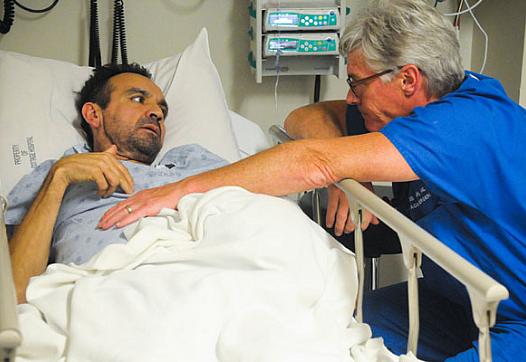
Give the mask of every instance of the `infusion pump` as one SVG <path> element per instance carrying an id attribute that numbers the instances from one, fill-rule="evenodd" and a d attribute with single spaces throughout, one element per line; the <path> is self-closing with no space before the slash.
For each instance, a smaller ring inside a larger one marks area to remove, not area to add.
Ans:
<path id="1" fill-rule="evenodd" d="M 255 75 L 257 83 L 262 82 L 262 77 L 267 76 L 292 75 L 335 75 L 341 78 L 346 77 L 346 72 L 344 59 L 339 53 L 339 44 L 341 31 L 345 28 L 347 15 L 352 11 L 348 6 L 349 0 L 249 0 L 249 7 L 250 25 L 248 33 L 250 41 L 250 50 L 248 54 L 248 62 Z"/>
<path id="2" fill-rule="evenodd" d="M 283 33 L 279 34 L 273 33 L 271 34 L 266 34 L 264 40 L 264 48 L 263 50 L 264 56 L 270 56 L 281 55 L 288 56 L 311 55 L 338 55 L 338 34 L 334 33 Z"/>
<path id="3" fill-rule="evenodd" d="M 339 29 L 340 25 L 340 16 L 337 8 L 307 9 L 296 8 L 292 9 L 270 8 L 265 11 L 263 29 L 265 31 L 277 31 L 281 30 L 286 31 L 295 30 L 293 31 L 312 30 L 332 30 Z"/>

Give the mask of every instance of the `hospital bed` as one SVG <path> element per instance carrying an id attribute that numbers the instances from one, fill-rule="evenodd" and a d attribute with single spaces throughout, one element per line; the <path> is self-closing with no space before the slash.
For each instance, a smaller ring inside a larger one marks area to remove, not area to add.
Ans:
<path id="1" fill-rule="evenodd" d="M 194 126 L 201 133 L 206 129 L 211 137 L 193 139 L 187 128 L 182 129 L 176 138 L 181 142 L 198 142 L 227 159 L 245 157 L 269 146 L 267 139 L 258 126 L 237 114 L 224 109 L 225 103 L 223 89 L 217 89 L 218 78 L 216 69 L 201 63 L 209 60 L 208 44 L 204 33 L 178 57 L 166 58 L 150 66 L 161 78 L 156 80 L 168 98 L 168 102 L 176 112 L 187 107 L 198 112 L 210 112 L 206 114 L 193 114 L 191 120 L 197 122 L 214 118 L 214 124 L 184 124 L 190 128 Z M 416 353 L 418 327 L 417 273 L 423 253 L 455 277 L 467 287 L 472 304 L 474 321 L 480 331 L 479 339 L 480 361 L 491 361 L 489 329 L 495 322 L 495 316 L 498 303 L 509 295 L 506 289 L 462 258 L 359 184 L 352 180 L 344 180 L 337 185 L 348 194 L 355 222 L 361 224 L 361 209 L 366 208 L 399 233 L 403 251 L 404 264 L 408 270 L 408 289 L 410 310 L 409 323 L 408 351 Z M 2 361 L 14 360 L 15 350 L 20 345 L 22 336 L 17 324 L 16 303 L 3 216 L 6 203 L 2 196 L 0 202 L 1 211 L 0 222 L 0 348 Z M 56 77 L 40 80 L 39 85 L 67 78 L 70 73 L 86 75 L 86 70 L 73 68 L 63 72 L 63 64 L 50 64 L 45 60 L 45 69 L 33 74 L 30 72 L 40 66 L 42 61 L 9 55 L 10 65 L 27 65 L 27 70 L 0 74 L 0 79 L 22 74 L 32 79 L 48 72 Z M 358 321 L 363 320 L 362 303 L 364 276 L 363 242 L 360 228 L 355 231 L 356 258 L 358 273 L 358 292 L 354 314 Z M 37 107 L 29 104 L 32 98 L 26 94 L 20 95 L 14 87 L 6 97 L 0 97 L 0 101 L 23 102 L 23 107 L 17 106 L 11 107 L 27 111 Z M 282 143 L 290 140 L 280 128 L 272 127 L 271 134 Z M 55 117 L 75 112 L 68 107 L 51 113 Z M 174 76 L 167 73 L 165 68 L 178 64 L 178 73 Z M 173 83 L 188 87 L 177 93 L 170 87 Z M 51 92 L 54 96 L 67 93 L 55 85 Z M 191 79 L 180 70 L 183 66 L 192 69 Z M 0 56 L 0 72 L 7 71 L 6 62 Z M 178 114 L 178 125 L 184 122 L 185 112 Z M 30 140 L 38 147 L 38 135 L 31 135 Z M 5 119 L 5 109 L 0 103 L 0 118 Z M 69 77 L 65 83 L 79 85 L 78 81 Z M 217 84 L 215 89 L 201 89 L 211 83 Z M 37 87 L 38 99 L 46 92 Z M 187 97 L 192 93 L 200 95 L 195 100 Z M 207 99 L 207 107 L 201 107 L 201 99 Z M 227 121 L 221 124 L 222 129 L 217 128 L 221 117 Z M 233 140 L 230 150 L 223 147 Z M 57 136 L 57 147 L 64 148 Z M 16 120 L 20 122 L 27 118 L 18 116 Z M 3 189 L 0 195 L 5 196 L 7 190 Z M 222 138 L 220 134 L 226 134 L 228 139 Z M 191 86 L 201 87 L 192 91 Z M 7 175 L 2 173 L 3 182 Z M 15 79 L 10 84 L 18 84 Z M 228 131 L 234 135 L 228 137 Z"/>
<path id="2" fill-rule="evenodd" d="M 426 255 L 450 274 L 466 286 L 471 302 L 474 322 L 479 330 L 479 361 L 491 361 L 491 346 L 489 330 L 495 323 L 497 307 L 500 301 L 508 298 L 508 292 L 506 288 L 484 273 L 449 248 L 355 180 L 347 179 L 336 184 L 347 195 L 355 224 L 360 225 L 362 221 L 362 210 L 366 209 L 398 233 L 402 247 L 403 259 L 408 275 L 409 331 L 407 349 L 416 355 L 419 330 L 418 305 L 418 271 L 421 264 L 422 254 Z M 363 234 L 361 228 L 356 228 L 354 233 L 359 286 L 355 313 L 357 320 L 363 321 L 362 306 L 362 300 L 364 288 L 364 271 Z M 277 143 L 288 142 L 292 140 L 283 129 L 277 126 L 272 126 L 269 131 Z"/>
<path id="3" fill-rule="evenodd" d="M 4 214 L 7 208 L 7 199 L 2 195 L 0 195 L 0 362 L 15 361 L 16 348 L 20 346 L 23 338 L 19 329 L 17 319 L 15 290 L 12 275 L 11 264 L 9 256 L 8 243 L 4 218 Z M 267 137 L 257 124 L 232 111 L 229 111 L 232 129 L 234 134 L 240 155 L 243 158 L 269 147 L 270 145 Z"/>
<path id="4" fill-rule="evenodd" d="M 419 327 L 418 312 L 417 273 L 423 253 L 455 277 L 466 286 L 472 303 L 474 322 L 479 329 L 479 349 L 480 361 L 491 361 L 491 352 L 489 334 L 489 329 L 495 322 L 496 310 L 499 302 L 508 296 L 507 290 L 501 285 L 476 268 L 390 206 L 354 180 L 344 180 L 337 185 L 348 195 L 355 221 L 360 225 L 363 207 L 368 209 L 385 223 L 398 232 L 402 244 L 404 264 L 408 271 L 409 325 L 408 350 L 416 354 Z M 18 329 L 15 308 L 15 297 L 8 254 L 7 241 L 2 217 L 1 221 L 0 258 L 1 276 L 0 283 L 0 344 L 4 361 L 13 360 L 16 347 L 21 343 L 21 335 Z M 265 146 L 265 137 L 256 125 L 233 112 L 236 134 L 244 152 L 248 154 L 254 150 Z M 355 314 L 357 321 L 362 321 L 362 302 L 364 278 L 363 274 L 364 268 L 362 231 L 358 228 L 355 233 L 356 254 L 359 288 Z M 290 140 L 281 128 L 273 126 L 270 131 L 274 138 L 281 142 L 286 142 Z M 259 140 L 257 145 L 250 150 L 250 140 Z M 5 206 L 5 200 L 2 200 L 2 216 Z"/>

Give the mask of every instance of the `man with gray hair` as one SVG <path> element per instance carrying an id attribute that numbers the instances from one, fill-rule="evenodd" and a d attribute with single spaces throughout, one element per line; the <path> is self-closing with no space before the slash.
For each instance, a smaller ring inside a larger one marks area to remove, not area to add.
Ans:
<path id="1" fill-rule="evenodd" d="M 421 181 L 437 199 L 436 208 L 418 221 L 421 226 L 472 263 L 508 288 L 511 297 L 498 306 L 496 326 L 490 331 L 494 360 L 521 360 L 526 354 L 526 205 L 526 110 L 508 98 L 499 82 L 486 76 L 462 70 L 457 36 L 451 24 L 431 6 L 422 0 L 374 1 L 350 26 L 342 38 L 342 54 L 346 55 L 349 89 L 346 102 L 357 107 L 363 118 L 368 134 L 327 139 L 306 139 L 278 146 L 237 163 L 174 183 L 140 192 L 109 210 L 99 223 L 100 228 L 122 227 L 144 216 L 157 214 L 162 207 L 175 208 L 181 197 L 192 192 L 203 192 L 219 186 L 237 185 L 254 192 L 281 195 L 329 185 L 346 178 L 352 178 L 362 182 L 379 181 Z M 419 357 L 428 360 L 477 361 L 476 333 L 465 288 L 426 259 L 423 266 L 424 278 L 420 279 L 421 331 L 418 349 Z M 382 336 L 387 346 L 395 353 L 405 352 L 407 330 L 405 285 L 396 285 L 371 293 L 365 301 L 365 317 L 375 335 Z M 341 136 L 341 129 L 328 118 L 313 125 L 311 131 Z"/>

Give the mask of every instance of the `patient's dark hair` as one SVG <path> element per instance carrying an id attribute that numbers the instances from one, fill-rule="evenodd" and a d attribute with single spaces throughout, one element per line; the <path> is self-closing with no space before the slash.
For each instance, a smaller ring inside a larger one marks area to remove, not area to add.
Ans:
<path id="1" fill-rule="evenodd" d="M 112 89 L 109 79 L 121 73 L 135 73 L 151 79 L 152 75 L 146 68 L 136 63 L 130 64 L 107 64 L 95 69 L 90 77 L 85 83 L 83 87 L 77 95 L 75 104 L 81 121 L 81 126 L 86 134 L 86 139 L 89 147 L 93 150 L 93 134 L 91 128 L 82 115 L 82 107 L 87 102 L 92 102 L 97 104 L 104 110 L 107 106 L 110 100 Z"/>

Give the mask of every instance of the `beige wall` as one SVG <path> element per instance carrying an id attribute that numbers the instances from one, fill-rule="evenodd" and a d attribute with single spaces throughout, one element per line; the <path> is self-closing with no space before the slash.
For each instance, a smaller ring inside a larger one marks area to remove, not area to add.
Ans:
<path id="1" fill-rule="evenodd" d="M 501 80 L 509 96 L 516 101 L 519 101 L 519 95 L 524 61 L 523 56 L 525 43 L 526 1 L 522 0 L 485 0 L 475 10 L 475 14 L 488 34 L 489 38 L 489 44 L 486 68 L 484 73 Z M 473 70 L 479 71 L 483 59 L 484 39 L 482 33 L 475 27 L 473 33 L 473 49 L 472 58 Z"/>
<path id="2" fill-rule="evenodd" d="M 276 111 L 274 95 L 276 77 L 265 77 L 260 85 L 256 83 L 247 63 L 248 44 L 248 0 L 127 0 L 125 5 L 129 61 L 145 62 L 168 56 L 180 51 L 193 40 L 203 26 L 208 27 L 212 57 L 220 74 L 230 108 L 257 122 L 266 130 L 271 124 L 281 123 L 288 112 L 296 107 L 311 102 L 314 84 L 313 77 L 299 76 L 281 76 L 278 87 L 278 107 Z M 61 0 L 52 12 L 38 16 L 29 16 L 17 7 L 15 23 L 10 33 L 0 36 L 0 49 L 16 51 L 32 55 L 59 59 L 85 65 L 88 58 L 88 46 L 89 0 Z M 99 8 L 103 61 L 109 61 L 109 41 L 111 34 L 112 0 L 99 0 Z M 334 77 L 322 79 L 321 99 L 332 99 L 343 96 L 346 91 L 346 84 Z M 50 0 L 36 0 L 35 4 L 46 6 Z"/>
<path id="3" fill-rule="evenodd" d="M 523 42 L 523 49 L 522 68 L 521 85 L 520 90 L 519 103 L 524 107 L 526 107 L 526 35 Z M 524 28 L 525 34 L 526 34 L 526 20 L 525 23 Z"/>
<path id="4" fill-rule="evenodd" d="M 276 77 L 264 77 L 261 84 L 256 83 L 247 63 L 248 41 L 248 0 L 125 0 L 129 56 L 130 61 L 146 62 L 171 55 L 182 50 L 197 34 L 201 27 L 206 26 L 209 32 L 212 57 L 221 76 L 230 108 L 257 122 L 266 130 L 271 124 L 281 123 L 290 110 L 312 101 L 314 76 L 281 76 L 277 90 L 278 98 L 276 110 L 274 89 Z M 0 49 L 16 51 L 32 55 L 58 59 L 86 65 L 88 56 L 88 42 L 89 0 L 60 0 L 54 11 L 41 15 L 31 15 L 17 8 L 15 23 L 10 33 L 0 36 Z M 488 61 L 488 72 L 502 79 L 512 96 L 517 99 L 521 73 L 522 53 L 516 46 L 516 39 L 524 36 L 524 18 L 526 3 L 522 0 L 506 0 L 508 6 L 499 8 L 499 22 L 492 21 L 495 8 L 500 1 L 485 0 L 480 8 L 481 22 L 487 25 L 491 38 L 490 57 Z M 464 61 L 467 68 L 477 69 L 480 53 L 480 40 L 476 40 L 472 51 L 471 47 L 472 25 L 469 17 L 464 17 L 461 37 Z M 112 0 L 99 0 L 99 7 L 103 60 L 108 62 L 111 33 Z M 332 76 L 322 78 L 321 100 L 342 98 L 348 90 L 345 82 Z M 366 4 L 368 0 L 349 0 L 354 13 Z M 453 9 L 455 1 L 449 0 L 439 6 L 445 11 Z M 46 7 L 50 0 L 33 0 L 34 6 Z M 520 31 L 516 30 L 521 21 L 522 15 L 522 26 Z M 470 67 L 472 55 L 475 66 Z"/>

